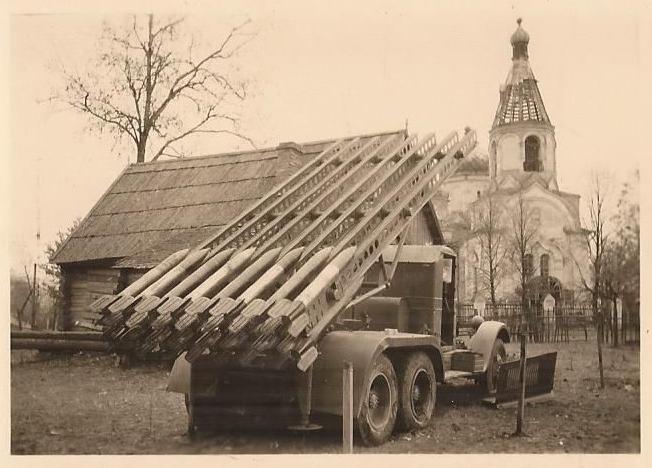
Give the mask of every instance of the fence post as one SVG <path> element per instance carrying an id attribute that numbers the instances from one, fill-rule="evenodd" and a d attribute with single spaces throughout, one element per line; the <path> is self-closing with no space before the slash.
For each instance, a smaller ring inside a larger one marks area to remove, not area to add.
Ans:
<path id="1" fill-rule="evenodd" d="M 353 453 L 353 365 L 349 362 L 344 362 L 343 373 L 343 453 L 349 454 Z"/>

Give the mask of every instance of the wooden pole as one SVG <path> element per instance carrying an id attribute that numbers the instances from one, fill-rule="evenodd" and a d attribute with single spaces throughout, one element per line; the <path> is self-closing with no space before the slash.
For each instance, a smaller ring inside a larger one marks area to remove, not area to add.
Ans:
<path id="1" fill-rule="evenodd" d="M 618 319 L 619 313 L 618 315 L 617 297 L 618 296 L 614 295 L 612 301 L 612 317 L 613 329 L 612 333 L 613 337 L 613 343 L 614 347 L 618 347 L 619 341 L 619 332 Z"/>
<path id="2" fill-rule="evenodd" d="M 604 388 L 603 358 L 602 349 L 603 327 L 603 315 L 601 310 L 598 310 L 598 321 L 597 340 L 598 350 L 599 372 L 600 378 L 600 388 Z"/>
<path id="3" fill-rule="evenodd" d="M 353 365 L 349 362 L 345 362 L 343 370 L 343 453 L 349 454 L 353 453 Z"/>
<path id="4" fill-rule="evenodd" d="M 31 328 L 34 329 L 36 324 L 36 319 L 38 304 L 37 300 L 38 300 L 37 296 L 36 283 L 36 273 L 37 267 L 36 263 L 33 264 L 32 289 L 33 293 L 32 298 L 32 307 L 31 324 Z"/>
<path id="5" fill-rule="evenodd" d="M 31 338 L 12 338 L 10 341 L 10 349 L 31 349 L 47 351 L 78 351 L 82 350 L 89 351 L 100 351 L 105 352 L 110 350 L 110 344 L 102 341 L 80 340 L 43 339 Z"/>
<path id="6" fill-rule="evenodd" d="M 517 409 L 517 419 L 515 435 L 522 435 L 524 432 L 523 427 L 525 400 L 525 395 L 526 383 L 525 379 L 526 365 L 526 334 L 522 327 L 520 335 L 520 356 L 519 379 L 520 394 Z"/>

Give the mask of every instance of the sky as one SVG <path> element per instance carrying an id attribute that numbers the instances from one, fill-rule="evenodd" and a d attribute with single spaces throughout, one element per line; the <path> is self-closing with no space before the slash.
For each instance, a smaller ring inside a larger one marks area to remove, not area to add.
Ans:
<path id="1" fill-rule="evenodd" d="M 586 197 L 589 173 L 593 168 L 608 174 L 616 187 L 643 161 L 643 148 L 649 124 L 643 96 L 644 71 L 650 64 L 643 47 L 650 38 L 644 18 L 650 9 L 642 3 L 609 1 L 578 2 L 432 1 L 291 2 L 282 1 L 204 2 L 170 4 L 154 13 L 184 13 L 187 28 L 207 45 L 219 40 L 228 28 L 248 18 L 255 36 L 236 60 L 238 68 L 252 81 L 249 96 L 240 110 L 243 131 L 261 148 L 287 141 L 309 141 L 402 128 L 421 135 L 433 131 L 440 135 L 469 126 L 479 132 L 479 152 L 486 153 L 488 134 L 498 102 L 498 91 L 511 66 L 510 37 L 520 16 L 530 36 L 529 59 L 556 132 L 559 189 Z M 134 156 L 124 149 L 116 148 L 112 139 L 85 131 L 86 119 L 45 101 L 61 85 L 60 66 L 84 68 L 94 57 L 103 21 L 116 22 L 141 5 L 131 2 L 112 9 L 72 2 L 51 4 L 45 8 L 29 2 L 15 4 L 8 17 L 7 89 L 8 149 L 5 154 L 7 184 L 9 267 L 21 273 L 24 265 L 43 260 L 42 249 L 77 218 L 85 215 Z M 212 137 L 203 141 L 195 151 L 203 154 L 248 149 L 243 142 Z"/>

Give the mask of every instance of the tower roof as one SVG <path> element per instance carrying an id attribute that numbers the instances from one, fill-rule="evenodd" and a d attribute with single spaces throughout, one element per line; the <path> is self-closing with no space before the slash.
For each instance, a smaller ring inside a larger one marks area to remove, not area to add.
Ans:
<path id="1" fill-rule="evenodd" d="M 550 121 L 544 106 L 542 98 L 538 88 L 537 82 L 530 66 L 527 47 L 529 42 L 529 34 L 521 27 L 521 18 L 517 20 L 518 26 L 510 41 L 513 49 L 512 66 L 505 82 L 500 89 L 500 100 L 492 128 L 504 125 L 529 121 L 544 123 L 550 125 Z"/>

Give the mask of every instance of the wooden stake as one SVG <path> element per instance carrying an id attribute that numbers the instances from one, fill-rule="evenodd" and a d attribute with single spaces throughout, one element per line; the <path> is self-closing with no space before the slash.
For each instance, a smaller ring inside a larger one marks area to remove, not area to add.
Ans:
<path id="1" fill-rule="evenodd" d="M 349 362 L 345 362 L 343 370 L 343 453 L 353 453 L 353 365 Z"/>
<path id="2" fill-rule="evenodd" d="M 517 408 L 517 421 L 515 435 L 523 435 L 523 425 L 525 400 L 526 378 L 525 380 L 526 364 L 526 335 L 522 328 L 520 335 L 520 357 L 519 380 L 520 391 L 519 400 Z"/>
<path id="3" fill-rule="evenodd" d="M 599 311 L 597 319 L 598 319 L 597 335 L 598 355 L 599 364 L 600 384 L 600 388 L 604 388 L 603 358 L 602 349 L 603 325 L 603 316 L 602 311 Z"/>
<path id="4" fill-rule="evenodd" d="M 38 304 L 37 292 L 36 287 L 36 274 L 37 266 L 35 262 L 33 265 L 33 270 L 32 283 L 33 281 L 32 289 L 33 293 L 32 298 L 32 304 L 31 325 L 31 329 L 35 329 Z"/>

